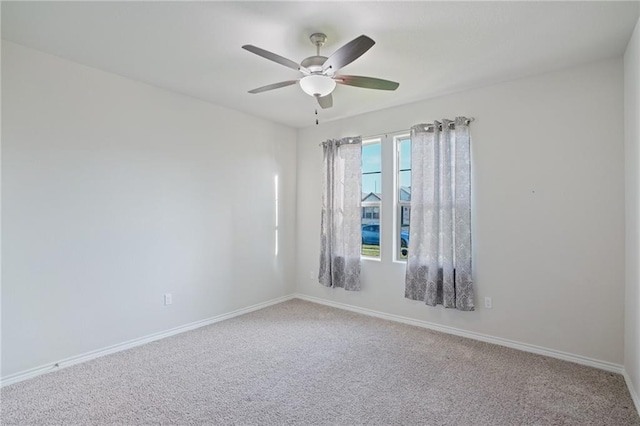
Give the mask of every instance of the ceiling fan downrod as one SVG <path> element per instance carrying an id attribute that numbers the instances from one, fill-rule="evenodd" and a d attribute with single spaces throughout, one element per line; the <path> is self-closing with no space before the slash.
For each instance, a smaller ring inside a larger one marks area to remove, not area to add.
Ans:
<path id="1" fill-rule="evenodd" d="M 327 40 L 327 36 L 325 34 L 321 33 L 314 33 L 310 37 L 309 36 L 311 43 L 315 45 L 317 49 L 317 55 L 315 56 L 320 56 L 320 48 L 325 44 Z"/>

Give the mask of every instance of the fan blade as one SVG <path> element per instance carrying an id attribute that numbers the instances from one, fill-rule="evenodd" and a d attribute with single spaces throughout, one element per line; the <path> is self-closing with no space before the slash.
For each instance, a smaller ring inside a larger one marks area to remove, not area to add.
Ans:
<path id="1" fill-rule="evenodd" d="M 271 52 L 265 50 L 252 45 L 245 45 L 241 47 L 250 52 L 280 64 L 296 70 L 300 70 L 301 66 L 293 61 Z"/>
<path id="2" fill-rule="evenodd" d="M 372 47 L 375 43 L 372 39 L 364 35 L 362 35 L 343 46 L 336 51 L 327 59 L 323 65 L 323 71 L 326 71 L 330 68 L 336 71 L 352 62 L 363 54 Z"/>
<path id="3" fill-rule="evenodd" d="M 364 88 L 382 90 L 395 90 L 399 87 L 399 83 L 387 80 L 375 78 L 359 76 L 344 75 L 340 75 L 334 77 L 335 82 L 340 84 Z"/>
<path id="4" fill-rule="evenodd" d="M 290 81 L 285 81 L 268 85 L 258 88 L 249 91 L 249 93 L 255 94 L 260 93 L 271 90 L 292 85 L 297 83 L 299 81 L 297 80 L 288 80 Z"/>
<path id="5" fill-rule="evenodd" d="M 321 107 L 321 108 L 326 109 L 332 107 L 333 105 L 332 95 L 330 94 L 327 95 L 323 97 L 317 97 L 318 102 Z"/>

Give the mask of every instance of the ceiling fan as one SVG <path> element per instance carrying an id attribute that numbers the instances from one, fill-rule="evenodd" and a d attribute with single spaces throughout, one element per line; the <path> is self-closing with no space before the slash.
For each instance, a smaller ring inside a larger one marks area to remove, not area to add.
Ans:
<path id="1" fill-rule="evenodd" d="M 243 45 L 243 49 L 265 58 L 301 72 L 301 78 L 276 83 L 250 90 L 249 93 L 255 94 L 292 85 L 299 82 L 303 91 L 311 96 L 315 97 L 322 108 L 329 108 L 333 105 L 332 92 L 338 84 L 378 90 L 394 90 L 398 88 L 399 83 L 387 80 L 369 77 L 348 75 L 341 75 L 335 74 L 342 68 L 357 59 L 376 43 L 369 37 L 362 35 L 341 47 L 329 57 L 320 56 L 320 48 L 326 43 L 327 37 L 324 33 L 315 33 L 310 36 L 311 43 L 317 47 L 317 54 L 306 58 L 299 64 L 281 56 L 252 45 Z"/>

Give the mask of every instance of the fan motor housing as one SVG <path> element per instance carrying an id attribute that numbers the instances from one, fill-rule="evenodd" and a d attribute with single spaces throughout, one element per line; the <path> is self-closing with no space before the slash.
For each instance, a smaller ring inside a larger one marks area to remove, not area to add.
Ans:
<path id="1" fill-rule="evenodd" d="M 322 72 L 322 66 L 328 58 L 323 56 L 312 56 L 306 58 L 301 62 L 301 66 L 306 68 L 313 73 Z"/>

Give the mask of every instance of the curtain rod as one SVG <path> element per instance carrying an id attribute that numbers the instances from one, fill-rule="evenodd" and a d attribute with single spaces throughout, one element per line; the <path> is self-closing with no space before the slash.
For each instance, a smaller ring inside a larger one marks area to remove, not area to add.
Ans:
<path id="1" fill-rule="evenodd" d="M 337 141 L 339 146 L 340 145 L 347 144 L 352 144 L 361 143 L 362 139 L 359 135 L 355 137 L 348 137 L 342 138 Z M 324 146 L 326 145 L 326 141 L 320 143 L 319 146 Z"/>
<path id="2" fill-rule="evenodd" d="M 387 136 L 388 134 L 405 133 L 410 133 L 411 129 L 403 129 L 399 130 L 388 132 L 381 133 L 373 135 L 365 136 L 360 137 L 363 141 L 367 139 L 372 139 L 376 137 L 383 136 Z M 474 117 L 471 117 L 466 119 L 468 125 L 470 123 L 476 120 Z M 323 142 L 318 144 L 318 146 L 322 147 L 325 143 Z M 454 120 L 451 120 L 451 124 L 455 125 L 455 124 Z M 432 124 L 427 127 L 433 127 L 433 124 Z"/>
<path id="3" fill-rule="evenodd" d="M 469 118 L 463 117 L 456 117 L 459 118 L 464 118 L 467 125 L 474 121 L 476 119 L 473 117 Z M 425 126 L 427 131 L 434 128 L 436 126 L 433 124 L 426 124 Z M 449 126 L 451 127 L 455 127 L 455 120 L 446 120 L 449 121 Z M 441 122 L 439 126 L 442 130 L 442 123 Z"/>

